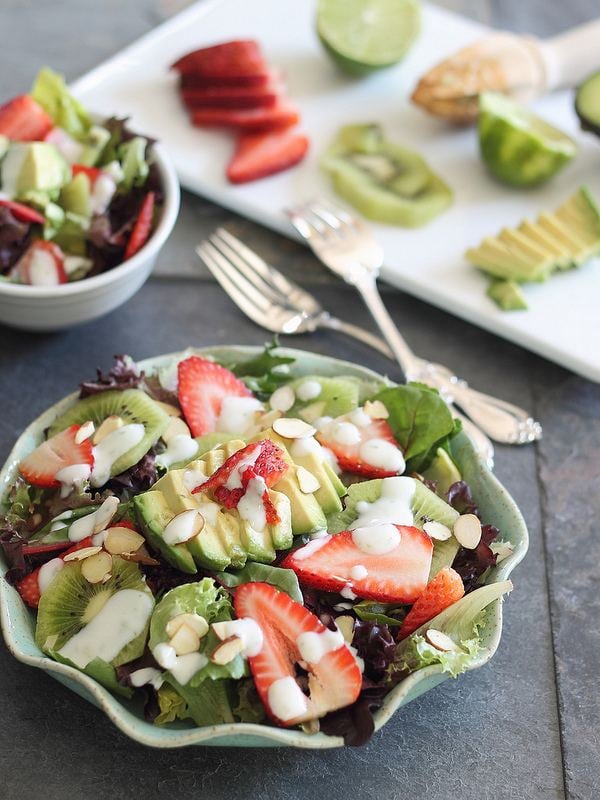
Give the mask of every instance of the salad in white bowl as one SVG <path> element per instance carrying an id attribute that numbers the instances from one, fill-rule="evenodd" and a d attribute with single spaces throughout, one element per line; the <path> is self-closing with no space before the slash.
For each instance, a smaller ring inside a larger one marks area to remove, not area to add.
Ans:
<path id="1" fill-rule="evenodd" d="M 146 719 L 158 726 L 267 726 L 340 736 L 349 744 L 363 744 L 374 730 L 373 713 L 399 684 L 431 665 L 453 677 L 477 664 L 483 648 L 480 633 L 488 606 L 512 589 L 510 580 L 492 581 L 496 565 L 514 552 L 499 530 L 484 521 L 451 453 L 458 426 L 436 391 L 419 384 L 398 386 L 345 374 L 292 377 L 295 357 L 270 346 L 261 354 L 223 362 L 189 351 L 144 374 L 131 359 L 119 357 L 109 373 L 81 384 L 80 398 L 64 405 L 39 443 L 21 458 L 4 498 L 0 538 L 8 567 L 7 578 L 35 614 L 35 640 L 49 658 L 87 674 L 120 697 L 142 696 Z"/>

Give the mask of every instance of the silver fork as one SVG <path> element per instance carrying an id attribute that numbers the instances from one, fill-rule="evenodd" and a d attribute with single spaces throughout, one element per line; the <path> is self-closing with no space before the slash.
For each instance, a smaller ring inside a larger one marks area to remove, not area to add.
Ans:
<path id="1" fill-rule="evenodd" d="M 243 312 L 259 326 L 273 332 L 291 335 L 313 332 L 323 328 L 342 332 L 368 345 L 394 361 L 394 354 L 383 340 L 363 328 L 341 320 L 328 313 L 315 297 L 268 264 L 254 252 L 224 228 L 219 228 L 195 249 L 197 253 L 229 296 Z M 462 420 L 464 429 L 489 467 L 493 467 L 494 449 L 490 439 L 455 408 L 451 407 L 454 415 Z"/>
<path id="2" fill-rule="evenodd" d="M 365 224 L 342 208 L 325 199 L 318 199 L 287 211 L 292 223 L 320 260 L 336 274 L 358 290 L 399 363 L 407 381 L 420 381 L 438 389 L 447 402 L 456 404 L 482 430 L 491 438 L 504 444 L 523 444 L 541 439 L 542 426 L 520 407 L 474 390 L 445 366 L 419 358 L 412 351 L 398 330 L 381 299 L 376 282 L 384 257 L 383 250 Z"/>

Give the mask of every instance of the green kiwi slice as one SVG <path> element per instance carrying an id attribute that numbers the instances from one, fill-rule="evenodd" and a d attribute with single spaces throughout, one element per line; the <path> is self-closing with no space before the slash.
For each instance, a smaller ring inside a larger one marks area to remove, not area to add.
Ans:
<path id="1" fill-rule="evenodd" d="M 41 649 L 47 651 L 58 651 L 74 636 L 99 613 L 109 599 L 120 590 L 131 589 L 151 594 L 139 569 L 136 564 L 113 555 L 111 577 L 107 582 L 94 584 L 88 582 L 81 572 L 81 562 L 72 562 L 66 563 L 43 594 L 39 602 L 36 630 L 36 642 Z M 113 666 L 118 666 L 141 656 L 144 650 L 147 633 L 147 629 L 126 645 L 112 662 Z"/>
<path id="2" fill-rule="evenodd" d="M 75 424 L 80 425 L 89 420 L 98 428 L 105 419 L 111 416 L 119 416 L 125 424 L 142 423 L 146 432 L 140 442 L 115 461 L 111 469 L 111 476 L 118 475 L 137 463 L 156 442 L 169 423 L 169 416 L 155 401 L 142 391 L 137 389 L 129 389 L 124 391 L 107 391 L 79 400 L 50 426 L 48 436 L 50 437 Z"/>

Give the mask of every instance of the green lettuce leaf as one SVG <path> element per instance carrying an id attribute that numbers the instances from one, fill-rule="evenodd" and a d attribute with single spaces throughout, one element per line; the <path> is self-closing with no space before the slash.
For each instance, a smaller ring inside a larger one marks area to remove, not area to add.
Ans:
<path id="1" fill-rule="evenodd" d="M 391 604 L 368 600 L 364 600 L 354 604 L 352 609 L 358 618 L 365 621 L 374 621 L 380 624 L 385 624 L 389 626 L 400 626 L 406 614 L 406 608 L 395 606 Z"/>
<path id="2" fill-rule="evenodd" d="M 418 629 L 398 645 L 395 659 L 388 669 L 387 677 L 390 683 L 395 683 L 400 678 L 419 669 L 432 665 L 439 665 L 442 671 L 448 673 L 454 677 L 470 668 L 481 649 L 479 630 L 485 620 L 485 609 L 494 601 L 512 590 L 512 582 L 507 580 L 483 586 L 465 596 Z M 425 637 L 426 632 L 431 629 L 439 630 L 449 636 L 457 646 L 456 650 L 445 652 L 441 651 L 429 644 Z"/>
<path id="3" fill-rule="evenodd" d="M 233 687 L 231 681 L 218 681 L 206 683 L 202 691 L 181 685 L 168 675 L 167 682 L 158 691 L 158 701 L 160 712 L 153 723 L 160 725 L 179 720 L 191 719 L 199 726 L 235 722 L 231 707 Z"/>
<path id="4" fill-rule="evenodd" d="M 149 167 L 146 156 L 148 140 L 143 137 L 137 136 L 121 144 L 118 148 L 118 157 L 123 170 L 123 178 L 119 186 L 120 191 L 128 191 L 134 186 L 142 186 L 145 182 L 149 172 Z"/>
<path id="5" fill-rule="evenodd" d="M 275 586 L 287 593 L 291 598 L 300 604 L 304 603 L 303 597 L 296 574 L 291 570 L 258 563 L 249 563 L 243 568 L 236 571 L 218 573 L 216 577 L 223 584 L 228 587 L 233 587 L 252 582 L 264 582 Z"/>
<path id="6" fill-rule="evenodd" d="M 189 719 L 190 715 L 187 710 L 187 704 L 183 698 L 173 687 L 166 683 L 164 683 L 157 692 L 157 698 L 160 712 L 154 720 L 154 724 L 160 725 L 172 722 L 178 719 Z"/>
<path id="7" fill-rule="evenodd" d="M 63 129 L 76 139 L 85 138 L 92 124 L 91 116 L 73 96 L 69 91 L 64 79 L 58 74 L 45 67 L 38 73 L 31 92 L 33 99 L 43 107 L 57 126 Z"/>
<path id="8" fill-rule="evenodd" d="M 387 388 L 378 393 L 374 398 L 383 402 L 389 413 L 389 423 L 406 459 L 408 472 L 415 471 L 420 472 L 427 468 L 432 461 L 438 447 L 443 446 L 458 430 L 447 405 L 435 389 L 420 383 L 410 383 L 406 385 Z"/>
<path id="9" fill-rule="evenodd" d="M 100 658 L 96 658 L 88 663 L 86 667 L 82 669 L 56 651 L 48 651 L 48 655 L 54 660 L 58 662 L 72 667 L 94 679 L 112 692 L 121 696 L 128 698 L 132 697 L 133 691 L 131 688 L 121 685 L 117 679 L 115 668 L 109 663 Z"/>
<path id="10" fill-rule="evenodd" d="M 266 714 L 255 687 L 254 683 L 252 679 L 246 679 L 238 682 L 237 687 L 238 700 L 237 703 L 233 708 L 234 717 L 240 722 L 255 723 L 260 723 L 266 721 Z"/>
<path id="11" fill-rule="evenodd" d="M 280 386 L 289 381 L 289 365 L 295 362 L 295 358 L 278 355 L 274 352 L 279 346 L 278 340 L 276 336 L 270 344 L 266 344 L 263 352 L 254 358 L 235 364 L 225 365 L 238 377 L 262 400 L 266 399 Z"/>

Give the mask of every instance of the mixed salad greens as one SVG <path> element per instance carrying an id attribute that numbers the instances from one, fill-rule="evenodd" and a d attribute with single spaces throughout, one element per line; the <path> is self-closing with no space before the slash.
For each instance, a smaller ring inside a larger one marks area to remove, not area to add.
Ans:
<path id="1" fill-rule="evenodd" d="M 108 270 L 134 255 L 146 242 L 153 231 L 163 200 L 160 177 L 152 156 L 152 141 L 129 131 L 125 119 L 109 118 L 98 123 L 70 93 L 63 79 L 49 69 L 41 69 L 29 94 L 16 97 L 0 107 L 0 279 L 28 285 L 57 285 L 91 276 Z"/>
<path id="2" fill-rule="evenodd" d="M 415 671 L 434 664 L 454 677 L 471 666 L 483 647 L 478 634 L 488 605 L 511 589 L 510 581 L 488 583 L 491 567 L 512 552 L 495 527 L 482 523 L 478 508 L 452 457 L 450 443 L 460 429 L 436 391 L 417 383 L 400 386 L 348 376 L 297 375 L 293 358 L 279 353 L 275 342 L 255 358 L 222 364 L 189 351 L 151 374 L 144 374 L 129 357 L 118 357 L 111 371 L 81 384 L 80 396 L 47 430 L 45 440 L 19 463 L 15 481 L 5 496 L 0 523 L 0 540 L 9 569 L 6 578 L 36 612 L 36 642 L 49 657 L 85 672 L 120 696 L 144 693 L 146 718 L 160 725 L 183 719 L 196 726 L 247 721 L 343 736 L 347 744 L 363 744 L 375 729 L 372 714 L 392 688 Z"/>

